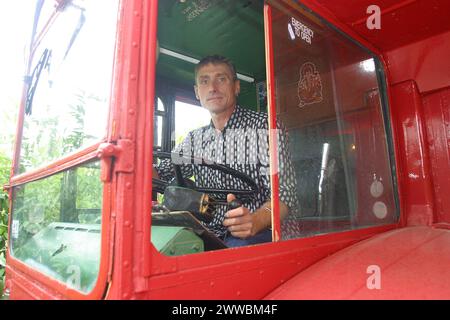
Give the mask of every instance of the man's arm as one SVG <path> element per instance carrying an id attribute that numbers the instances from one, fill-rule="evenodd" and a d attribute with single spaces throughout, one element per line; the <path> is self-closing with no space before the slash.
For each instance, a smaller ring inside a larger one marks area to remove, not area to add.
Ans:
<path id="1" fill-rule="evenodd" d="M 160 179 L 159 175 L 155 167 L 153 167 L 152 170 L 152 177 L 155 178 Z"/>
<path id="2" fill-rule="evenodd" d="M 297 189 L 294 169 L 291 160 L 287 133 L 283 125 L 277 121 L 277 131 L 278 161 L 279 167 L 277 168 L 279 176 L 279 197 L 280 219 L 282 222 L 291 210 L 298 211 Z M 254 235 L 272 226 L 272 217 L 271 202 L 267 201 L 259 208 L 255 212 L 251 214 L 247 208 L 241 207 L 227 212 L 223 223 L 228 229 L 232 235 L 243 239 Z M 227 199 L 228 203 L 234 199 L 234 195 L 229 195 Z M 267 136 L 266 146 L 269 147 L 268 134 Z"/>
<path id="3" fill-rule="evenodd" d="M 164 180 L 169 181 L 174 177 L 173 167 L 172 160 L 176 164 L 180 165 L 181 170 L 184 178 L 190 178 L 193 174 L 193 169 L 191 163 L 183 163 L 183 160 L 181 159 L 181 154 L 183 154 L 187 157 L 190 157 L 192 153 L 192 136 L 190 132 L 181 143 L 176 146 L 172 151 L 172 159 L 162 159 L 158 165 L 154 165 L 152 171 L 153 177 Z M 180 155 L 179 160 L 176 155 Z M 177 161 L 180 162 L 182 163 L 177 163 Z"/>
<path id="4" fill-rule="evenodd" d="M 258 209 L 252 214 L 252 220 L 253 220 L 252 224 L 253 226 L 252 235 L 255 235 L 260 232 L 272 226 L 272 214 L 271 201 L 267 201 Z M 280 216 L 280 220 L 283 220 L 285 216 L 287 216 L 289 208 L 281 201 L 279 203 Z"/>
<path id="5" fill-rule="evenodd" d="M 279 192 L 280 203 L 283 202 L 287 207 L 287 211 L 285 216 L 281 216 L 281 221 L 288 214 L 296 214 L 300 210 L 297 191 L 297 179 L 291 156 L 288 139 L 289 139 L 287 131 L 284 126 L 280 121 L 277 121 L 277 134 L 278 156 L 278 162 Z"/>

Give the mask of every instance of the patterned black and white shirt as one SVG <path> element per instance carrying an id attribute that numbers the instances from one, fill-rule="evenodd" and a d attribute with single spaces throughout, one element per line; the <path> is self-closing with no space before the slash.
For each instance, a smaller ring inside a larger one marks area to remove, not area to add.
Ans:
<path id="1" fill-rule="evenodd" d="M 172 153 L 202 159 L 206 162 L 214 162 L 225 165 L 250 176 L 258 187 L 258 194 L 252 199 L 242 199 L 243 205 L 253 212 L 262 206 L 271 196 L 269 157 L 269 126 L 267 114 L 251 111 L 237 106 L 222 131 L 216 130 L 212 122 L 207 126 L 191 131 L 181 144 L 175 147 Z M 296 181 L 287 142 L 287 134 L 279 123 L 276 132 L 278 143 L 279 197 L 281 201 L 289 207 L 290 211 L 294 210 L 298 207 Z M 181 165 L 183 177 L 188 178 L 194 176 L 196 186 L 200 187 L 222 189 L 249 189 L 244 182 L 233 176 L 211 168 L 195 164 L 185 164 Z M 219 237 L 223 237 L 228 230 L 222 225 L 226 211 L 226 206 L 217 206 L 213 221 L 206 226 Z M 156 168 L 161 179 L 169 181 L 173 178 L 172 159 L 163 159 Z M 225 200 L 218 195 L 213 195 L 216 199 Z"/>

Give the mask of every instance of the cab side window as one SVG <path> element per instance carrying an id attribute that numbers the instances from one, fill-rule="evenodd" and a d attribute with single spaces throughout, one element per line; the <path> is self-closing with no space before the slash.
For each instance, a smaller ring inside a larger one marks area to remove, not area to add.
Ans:
<path id="1" fill-rule="evenodd" d="M 381 91 L 386 90 L 378 80 L 378 76 L 383 77 L 379 62 L 369 51 L 352 42 L 321 22 L 315 17 L 281 5 L 273 5 L 272 10 L 273 44 L 277 117 L 287 126 L 293 163 L 295 168 L 298 190 L 299 208 L 284 221 L 282 228 L 283 239 L 288 239 L 383 224 L 393 223 L 398 219 L 393 186 L 391 160 L 389 156 L 387 131 L 384 111 L 387 106 L 382 103 Z"/>

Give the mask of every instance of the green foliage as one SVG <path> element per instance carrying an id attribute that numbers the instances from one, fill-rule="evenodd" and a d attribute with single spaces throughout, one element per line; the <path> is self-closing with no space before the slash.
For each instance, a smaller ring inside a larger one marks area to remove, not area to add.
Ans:
<path id="1" fill-rule="evenodd" d="M 3 294 L 3 292 L 5 273 L 5 266 L 6 262 L 5 259 L 6 253 L 7 231 L 8 213 L 8 209 L 7 202 L 8 204 L 7 194 L 2 192 L 0 195 L 0 298 Z"/>
<path id="2" fill-rule="evenodd" d="M 7 183 L 9 176 L 11 161 L 6 157 L 0 154 L 0 297 L 2 296 L 3 292 L 5 272 L 5 265 L 6 247 L 8 231 L 7 229 L 8 223 L 8 194 L 3 191 L 3 185 Z"/>
<path id="3" fill-rule="evenodd" d="M 37 252 L 26 252 L 28 241 L 40 231 L 51 223 L 56 221 L 90 223 L 99 223 L 102 200 L 102 184 L 100 183 L 98 163 L 94 164 L 87 164 L 69 171 L 18 187 L 14 188 L 14 219 L 20 222 L 19 237 L 14 240 L 14 255 L 30 257 L 41 253 Z M 21 153 L 20 172 L 40 166 L 80 148 L 88 140 L 95 138 L 85 133 L 85 110 L 87 101 L 97 101 L 97 97 L 86 97 L 85 92 L 79 92 L 67 106 L 68 119 L 63 126 L 59 115 L 48 112 L 38 112 L 26 118 Z M 4 281 L 6 248 L 8 232 L 8 194 L 2 191 L 2 186 L 9 181 L 11 163 L 10 159 L 0 153 L 0 296 L 3 291 Z M 87 209 L 85 214 L 80 214 L 80 209 Z"/>
<path id="4" fill-rule="evenodd" d="M 43 179 L 31 182 L 14 189 L 14 221 L 18 227 L 18 231 L 12 240 L 13 253 L 15 257 L 32 265 L 39 270 L 63 282 L 67 280 L 68 273 L 74 268 L 79 270 L 81 289 L 86 290 L 94 283 L 98 272 L 98 262 L 100 258 L 100 233 L 77 232 L 72 226 L 78 226 L 82 224 L 101 223 L 102 189 L 99 162 L 97 160 Z M 63 229 L 60 225 L 57 229 L 51 224 L 61 222 L 73 229 Z M 59 248 L 64 248 L 57 254 Z"/>
<path id="5" fill-rule="evenodd" d="M 55 112 L 57 106 L 48 104 L 35 109 L 32 115 L 26 116 L 24 124 L 24 132 L 21 147 L 20 172 L 39 167 L 43 165 L 77 150 L 91 142 L 98 141 L 100 137 L 95 137 L 87 132 L 92 129 L 85 122 L 87 116 L 86 109 L 98 108 L 100 102 L 99 98 L 88 94 L 81 90 L 66 98 L 67 103 L 57 107 L 59 112 Z M 35 101 L 36 107 L 39 101 Z"/>
<path id="6" fill-rule="evenodd" d="M 25 248 L 24 244 L 35 234 L 51 222 L 59 220 L 60 214 L 60 201 L 59 196 L 61 189 L 61 181 L 62 174 L 57 174 L 44 179 L 29 183 L 23 186 L 15 188 L 14 195 L 14 220 L 20 221 L 19 236 L 14 241 L 15 255 L 22 255 L 21 251 Z"/>

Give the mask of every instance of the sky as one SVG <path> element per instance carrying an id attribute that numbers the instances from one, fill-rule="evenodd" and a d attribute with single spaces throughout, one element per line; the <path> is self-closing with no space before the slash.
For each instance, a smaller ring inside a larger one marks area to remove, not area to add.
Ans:
<path id="1" fill-rule="evenodd" d="M 25 67 L 25 55 L 27 44 L 31 35 L 32 21 L 32 17 L 34 9 L 34 0 L 2 0 L 0 8 L 0 152 L 7 155 L 12 156 L 12 143 L 11 139 L 14 135 L 16 130 L 17 112 L 17 108 L 20 101 Z"/>

